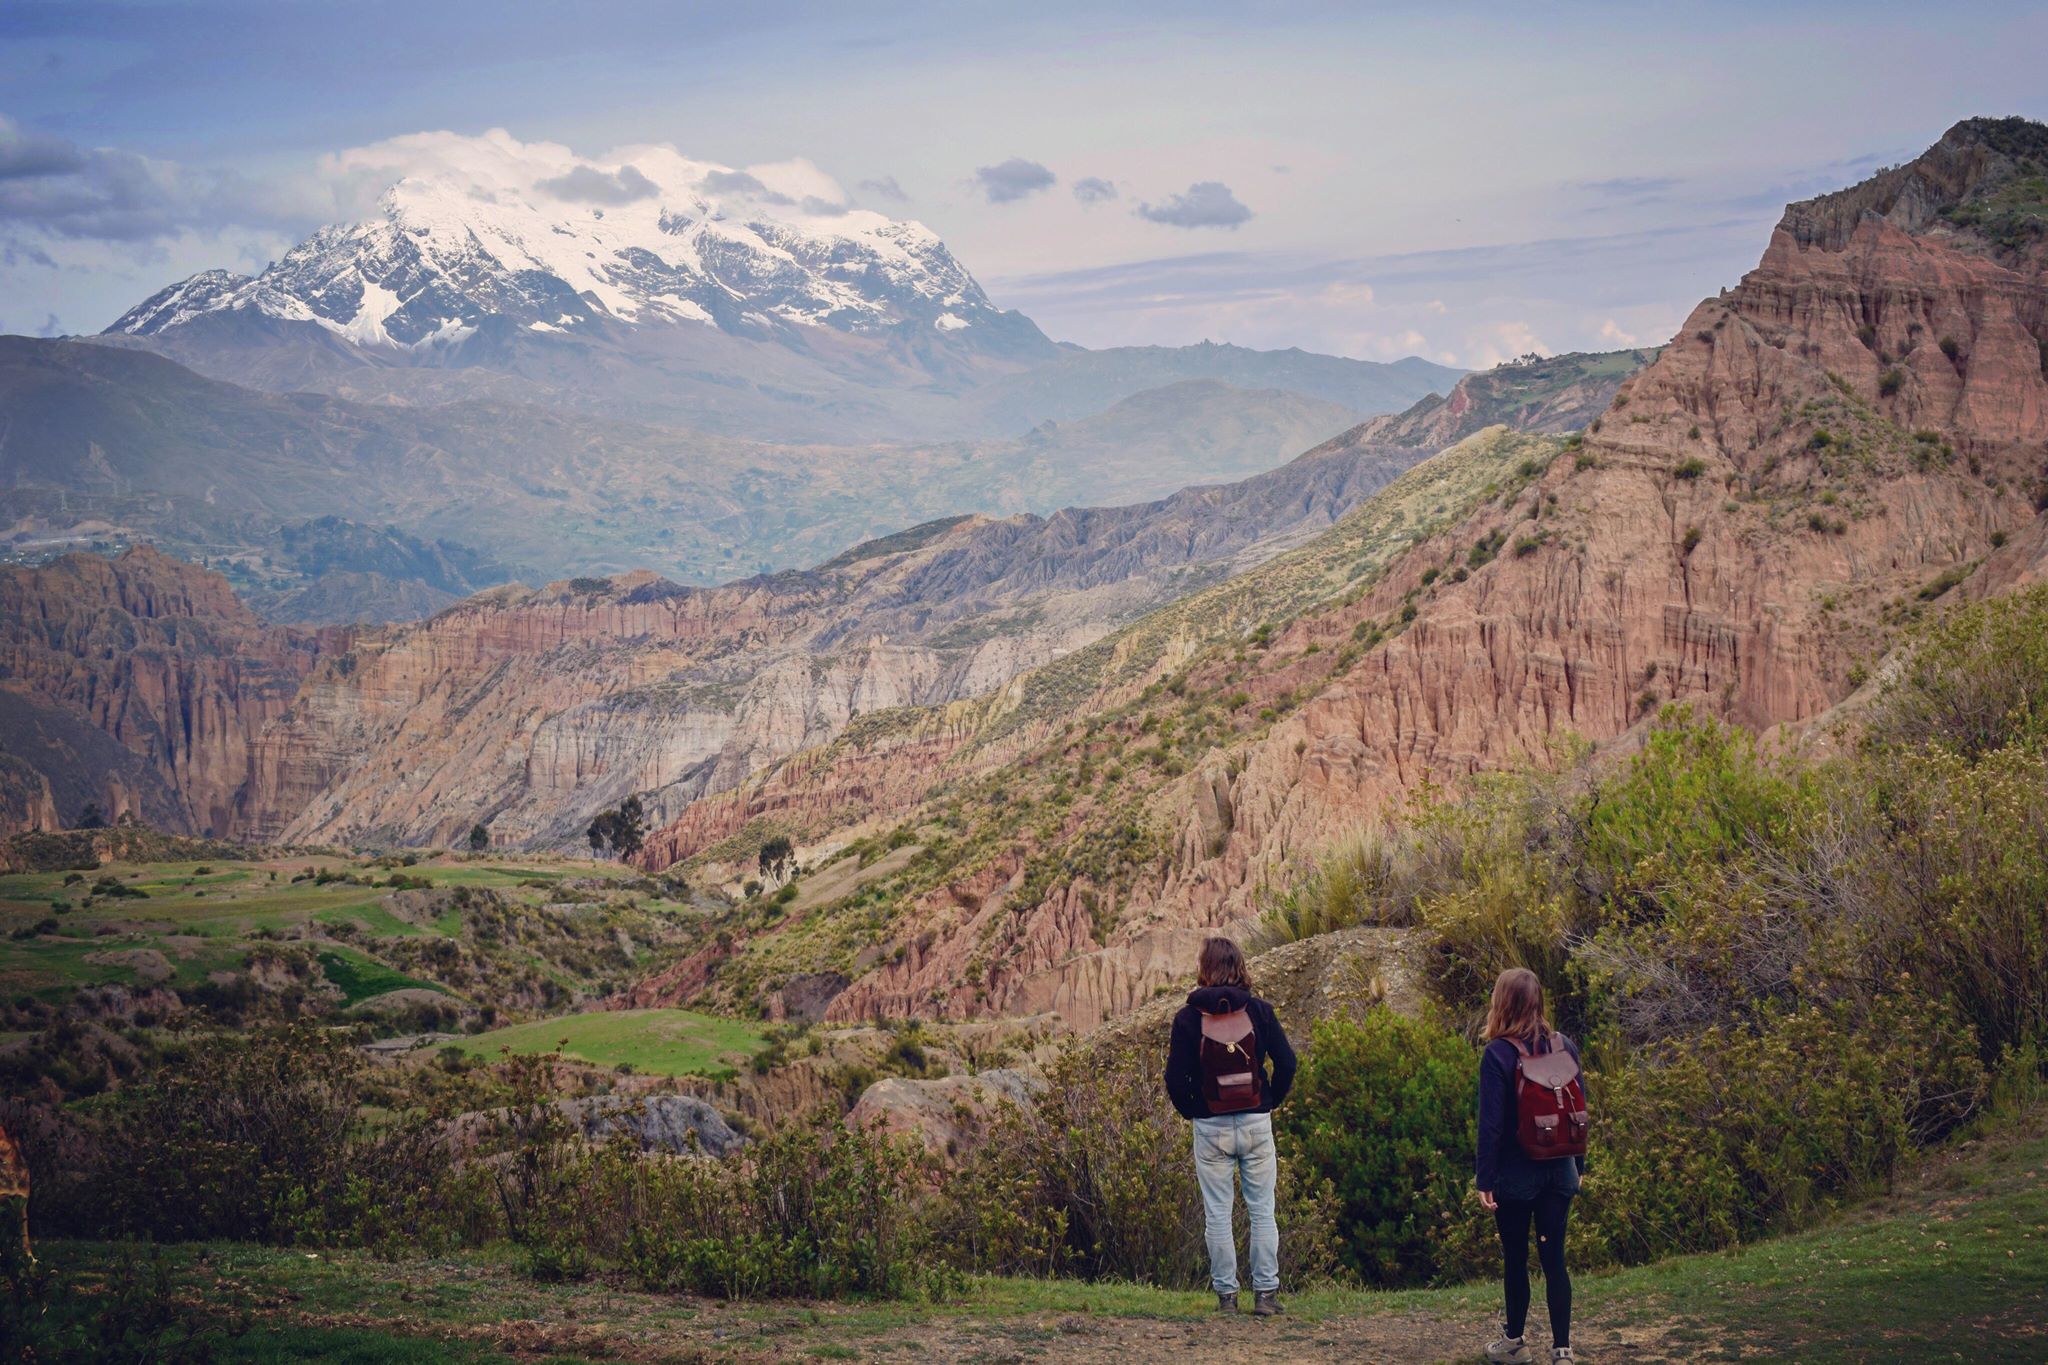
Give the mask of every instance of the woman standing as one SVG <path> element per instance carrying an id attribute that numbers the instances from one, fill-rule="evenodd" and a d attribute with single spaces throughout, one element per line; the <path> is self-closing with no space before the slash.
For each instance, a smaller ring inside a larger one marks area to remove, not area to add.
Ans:
<path id="1" fill-rule="evenodd" d="M 1570 1326 L 1572 1291 L 1566 1266 L 1565 1241 L 1570 1203 L 1580 1187 L 1580 1159 L 1570 1156 L 1544 1160 L 1532 1158 L 1523 1148 L 1517 1125 L 1517 1073 L 1522 1058 L 1564 1048 L 1577 1062 L 1577 1049 L 1570 1040 L 1551 1032 L 1545 1020 L 1540 982 L 1533 972 L 1519 967 L 1502 972 L 1494 985 L 1485 1031 L 1488 1040 L 1480 1066 L 1476 1184 L 1481 1204 L 1495 1215 L 1504 1261 L 1505 1313 L 1500 1337 L 1485 1349 L 1489 1362 L 1528 1362 L 1533 1359 L 1523 1337 L 1531 1295 L 1528 1271 L 1528 1238 L 1534 1225 L 1553 1339 L 1552 1361 L 1571 1361 Z"/>
<path id="2" fill-rule="evenodd" d="M 1239 1291 L 1232 1217 L 1237 1188 L 1241 1184 L 1249 1222 L 1249 1247 L 1255 1315 L 1280 1314 L 1276 1199 L 1277 1159 L 1270 1113 L 1285 1097 L 1296 1072 L 1296 1056 L 1269 1003 L 1254 996 L 1241 949 L 1229 938 L 1211 937 L 1204 942 L 1199 959 L 1198 985 L 1173 1021 L 1164 1081 L 1171 1103 L 1192 1125 L 1196 1175 L 1204 1206 L 1205 1238 L 1219 1311 L 1237 1313 Z"/>

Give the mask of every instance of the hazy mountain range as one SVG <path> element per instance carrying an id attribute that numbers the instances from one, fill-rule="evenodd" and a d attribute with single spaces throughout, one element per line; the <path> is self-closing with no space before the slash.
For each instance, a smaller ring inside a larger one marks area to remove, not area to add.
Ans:
<path id="1" fill-rule="evenodd" d="M 948 514 L 1033 512 L 1157 497 L 1189 484 L 1244 478 L 1358 422 L 1451 389 L 1460 373 L 1416 358 L 1389 364 L 1210 345 L 1089 351 L 1050 342 L 1028 318 L 998 307 L 928 228 L 817 197 L 794 169 L 785 184 L 659 152 L 620 167 L 534 165 L 520 150 L 443 175 L 412 176 L 391 187 L 371 221 L 321 229 L 254 277 L 212 270 L 164 288 L 94 339 L 0 339 L 0 542 L 14 559 L 146 541 L 216 567 L 274 619 L 313 621 L 418 617 L 490 582 L 650 570 L 692 584 L 815 563 L 858 541 Z M 336 518 L 362 528 L 313 554 L 295 528 Z"/>

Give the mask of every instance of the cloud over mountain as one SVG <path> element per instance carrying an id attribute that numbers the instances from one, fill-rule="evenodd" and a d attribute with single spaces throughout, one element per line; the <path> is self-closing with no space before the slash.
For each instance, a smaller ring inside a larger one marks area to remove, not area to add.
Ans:
<path id="1" fill-rule="evenodd" d="M 1119 191 L 1113 182 L 1099 177 L 1084 177 L 1073 184 L 1072 191 L 1075 199 L 1084 204 L 1091 204 L 1116 199 L 1119 195 Z"/>
<path id="2" fill-rule="evenodd" d="M 658 187 L 629 163 L 613 173 L 592 166 L 579 165 L 563 175 L 537 181 L 537 187 L 565 200 L 606 205 L 622 204 L 658 195 Z"/>
<path id="3" fill-rule="evenodd" d="M 1057 181 L 1054 173 L 1041 164 L 1019 157 L 1013 157 L 1001 163 L 979 167 L 975 174 L 975 180 L 992 205 L 1013 202 L 1050 187 Z"/>

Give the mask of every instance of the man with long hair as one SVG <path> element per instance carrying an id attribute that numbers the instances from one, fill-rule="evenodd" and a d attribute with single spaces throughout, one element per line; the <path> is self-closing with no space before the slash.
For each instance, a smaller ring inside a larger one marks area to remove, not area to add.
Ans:
<path id="1" fill-rule="evenodd" d="M 1196 1175 L 1204 1206 L 1205 1237 L 1219 1312 L 1239 1311 L 1237 1269 L 1232 1219 L 1237 1187 L 1241 1185 L 1249 1223 L 1249 1251 L 1255 1315 L 1280 1314 L 1276 1198 L 1277 1160 L 1270 1113 L 1286 1096 L 1296 1071 L 1296 1056 L 1270 1004 L 1254 995 L 1242 951 L 1230 938 L 1210 937 L 1200 950 L 1198 984 L 1173 1020 L 1164 1087 L 1179 1114 L 1192 1121 Z"/>

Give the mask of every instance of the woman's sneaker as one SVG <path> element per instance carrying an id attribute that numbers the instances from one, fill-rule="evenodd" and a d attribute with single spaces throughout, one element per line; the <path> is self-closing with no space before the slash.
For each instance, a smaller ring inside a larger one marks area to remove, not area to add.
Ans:
<path id="1" fill-rule="evenodd" d="M 1486 1346 L 1485 1360 L 1502 1365 L 1529 1365 L 1533 1358 L 1523 1338 L 1507 1336 L 1503 1327 L 1501 1336 Z"/>
<path id="2" fill-rule="evenodd" d="M 1575 1358 L 1571 1347 L 1566 1346 L 1562 1347 L 1554 1347 L 1552 1351 L 1552 1359 L 1553 1365 L 1557 1365 L 1558 1362 L 1574 1362 Z"/>

